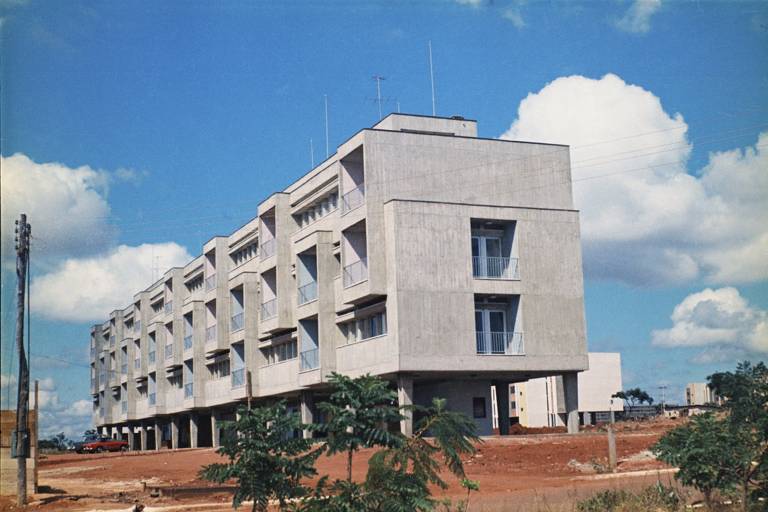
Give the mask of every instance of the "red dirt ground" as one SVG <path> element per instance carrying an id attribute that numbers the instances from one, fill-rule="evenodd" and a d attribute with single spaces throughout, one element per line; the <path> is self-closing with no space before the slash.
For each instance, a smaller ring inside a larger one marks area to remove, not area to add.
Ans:
<path id="1" fill-rule="evenodd" d="M 552 504 L 571 502 L 577 497 L 607 487 L 640 487 L 662 479 L 666 484 L 671 478 L 671 472 L 645 452 L 674 422 L 660 421 L 653 423 L 638 423 L 617 425 L 618 473 L 628 473 L 624 476 L 598 474 L 607 463 L 607 441 L 604 432 L 595 431 L 573 436 L 557 434 L 489 438 L 479 445 L 477 453 L 465 461 L 467 477 L 480 482 L 480 492 L 472 495 L 472 510 L 540 510 L 557 510 Z M 184 450 L 120 454 L 68 455 L 52 455 L 40 461 L 40 484 L 47 493 L 34 497 L 38 500 L 31 510 L 129 510 L 135 499 L 152 506 L 152 510 L 230 510 L 229 496 L 208 494 L 185 498 L 151 498 L 142 489 L 142 481 L 151 486 L 207 486 L 196 474 L 203 465 L 222 460 L 213 449 L 188 449 Z M 345 472 L 345 456 L 338 455 L 333 457 L 321 457 L 317 465 L 318 473 L 341 478 Z M 372 450 L 363 450 L 354 457 L 354 479 L 363 479 Z M 463 497 L 463 491 L 452 477 L 446 476 L 451 485 L 448 490 L 435 493 L 442 496 Z M 1 499 L 0 510 L 13 510 L 8 499 Z M 640 470 L 654 470 L 639 474 Z"/>

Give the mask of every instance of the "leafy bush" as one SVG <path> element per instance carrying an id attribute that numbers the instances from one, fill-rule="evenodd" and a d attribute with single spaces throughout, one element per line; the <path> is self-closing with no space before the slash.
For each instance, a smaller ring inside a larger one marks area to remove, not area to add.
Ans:
<path id="1" fill-rule="evenodd" d="M 658 483 L 638 493 L 634 493 L 623 490 L 608 490 L 602 491 L 585 500 L 578 503 L 577 508 L 578 512 L 646 512 L 650 511 L 663 512 L 674 512 L 682 509 L 683 501 L 675 489 Z"/>

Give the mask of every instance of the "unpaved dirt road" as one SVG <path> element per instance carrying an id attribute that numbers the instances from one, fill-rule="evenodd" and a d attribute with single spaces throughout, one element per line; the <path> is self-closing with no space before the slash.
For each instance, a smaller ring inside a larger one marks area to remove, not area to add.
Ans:
<path id="1" fill-rule="evenodd" d="M 617 475 L 600 474 L 601 466 L 607 463 L 607 441 L 604 433 L 585 433 L 574 436 L 560 435 L 517 436 L 486 439 L 478 448 L 477 453 L 466 461 L 467 476 L 480 482 L 480 492 L 472 494 L 470 510 L 475 511 L 572 511 L 575 500 L 602 488 L 639 488 L 660 480 L 667 485 L 672 479 L 673 471 L 652 458 L 647 450 L 669 426 L 665 424 L 635 425 L 622 426 L 617 436 L 617 446 L 620 462 Z M 188 492 L 173 496 L 151 497 L 149 490 L 155 486 L 177 489 L 205 487 L 211 485 L 199 479 L 198 472 L 203 465 L 222 460 L 212 448 L 122 454 L 52 455 L 40 461 L 41 494 L 35 495 L 29 510 L 56 511 L 130 510 L 136 501 L 146 505 L 146 511 L 197 510 L 231 510 L 230 495 L 226 491 Z M 343 478 L 345 471 L 345 457 L 336 456 L 319 458 L 317 468 L 319 473 Z M 354 478 L 363 480 L 372 450 L 362 450 L 354 459 Z M 452 484 L 447 491 L 436 491 L 436 495 L 460 499 L 464 493 L 451 476 L 446 477 Z M 15 510 L 10 499 L 2 498 L 0 510 Z"/>

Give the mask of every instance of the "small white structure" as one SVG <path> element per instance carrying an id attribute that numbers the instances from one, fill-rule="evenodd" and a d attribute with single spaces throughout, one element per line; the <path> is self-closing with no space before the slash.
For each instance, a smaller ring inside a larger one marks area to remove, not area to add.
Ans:
<path id="1" fill-rule="evenodd" d="M 611 398 L 613 394 L 622 390 L 621 357 L 619 353 L 605 353 L 589 352 L 589 369 L 578 374 L 578 408 L 581 422 L 588 425 L 595 421 L 595 416 L 607 415 L 612 411 L 623 411 L 624 405 L 622 400 Z M 550 427 L 565 426 L 565 407 L 562 377 L 557 376 L 532 379 L 526 382 L 511 384 L 510 389 L 510 416 L 512 424 L 517 423 L 527 427 Z"/>

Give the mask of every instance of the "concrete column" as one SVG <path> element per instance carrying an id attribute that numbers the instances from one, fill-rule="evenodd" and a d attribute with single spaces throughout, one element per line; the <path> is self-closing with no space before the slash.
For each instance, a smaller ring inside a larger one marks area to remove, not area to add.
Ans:
<path id="1" fill-rule="evenodd" d="M 314 422 L 314 408 L 315 410 L 313 393 L 310 391 L 302 391 L 300 395 L 300 402 L 301 422 L 304 424 L 309 424 Z M 303 432 L 303 438 L 310 439 L 313 437 L 313 431 L 305 429 Z"/>
<path id="2" fill-rule="evenodd" d="M 217 423 L 220 419 L 220 415 L 217 411 L 212 409 L 211 412 L 211 425 L 212 443 L 213 447 L 218 448 L 220 445 L 220 432 Z"/>
<path id="3" fill-rule="evenodd" d="M 190 448 L 198 448 L 198 425 L 199 417 L 195 412 L 190 414 L 189 422 Z"/>
<path id="4" fill-rule="evenodd" d="M 593 424 L 592 423 L 592 414 L 589 412 L 585 412 L 583 413 L 584 419 L 584 424 L 585 426 Z"/>
<path id="5" fill-rule="evenodd" d="M 146 424 L 142 423 L 140 426 L 140 450 L 145 451 L 147 450 L 148 443 L 147 440 L 147 428 Z"/>
<path id="6" fill-rule="evenodd" d="M 413 405 L 413 380 L 410 376 L 398 375 L 398 406 L 408 406 Z M 404 418 L 400 423 L 401 433 L 409 437 L 413 435 L 413 418 L 412 411 L 400 411 Z"/>
<path id="7" fill-rule="evenodd" d="M 499 435 L 509 435 L 509 382 L 494 381 L 492 384 L 496 390 L 497 409 L 499 429 Z"/>
<path id="8" fill-rule="evenodd" d="M 567 420 L 567 428 L 569 434 L 574 434 L 579 432 L 578 399 L 578 390 L 577 373 L 575 372 L 563 374 L 563 383 L 565 403 L 565 409 Z"/>
<path id="9" fill-rule="evenodd" d="M 173 416 L 171 420 L 171 448 L 175 450 L 179 448 L 179 424 L 180 420 L 178 416 Z"/>
<path id="10" fill-rule="evenodd" d="M 131 452 L 135 450 L 135 446 L 134 434 L 135 426 L 130 424 L 128 426 L 128 448 Z"/>
<path id="11" fill-rule="evenodd" d="M 160 450 L 162 442 L 162 434 L 161 425 L 159 421 L 156 421 L 154 425 L 155 447 L 155 451 Z"/>

